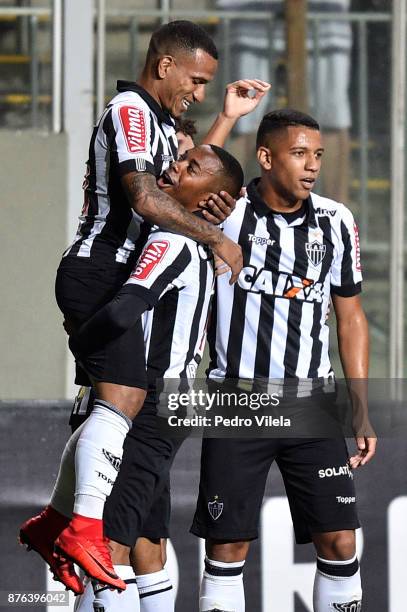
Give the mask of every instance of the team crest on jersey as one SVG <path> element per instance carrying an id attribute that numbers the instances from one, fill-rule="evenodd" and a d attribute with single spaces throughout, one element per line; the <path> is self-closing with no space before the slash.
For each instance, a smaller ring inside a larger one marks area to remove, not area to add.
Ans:
<path id="1" fill-rule="evenodd" d="M 216 521 L 221 515 L 223 511 L 224 505 L 224 503 L 219 501 L 218 495 L 214 496 L 214 501 L 208 503 L 208 510 L 212 518 L 212 519 Z"/>
<path id="2" fill-rule="evenodd" d="M 169 248 L 169 242 L 164 240 L 162 241 L 153 241 L 146 247 L 140 258 L 135 271 L 131 274 L 131 278 L 135 278 L 140 280 L 144 280 L 148 278 L 154 269 L 164 257 Z"/>
<path id="3" fill-rule="evenodd" d="M 308 258 L 315 267 L 319 266 L 324 258 L 326 253 L 326 245 L 322 244 L 316 240 L 312 242 L 308 242 L 305 244 L 305 248 Z"/>
<path id="4" fill-rule="evenodd" d="M 137 153 L 146 152 L 146 130 L 144 112 L 139 108 L 127 106 L 124 106 L 119 109 L 119 114 L 128 150 L 131 153 Z"/>
<path id="5" fill-rule="evenodd" d="M 362 603 L 360 600 L 358 601 L 355 600 L 350 602 L 344 603 L 332 603 L 331 605 L 333 609 L 334 610 L 338 612 L 361 612 L 362 608 Z"/>

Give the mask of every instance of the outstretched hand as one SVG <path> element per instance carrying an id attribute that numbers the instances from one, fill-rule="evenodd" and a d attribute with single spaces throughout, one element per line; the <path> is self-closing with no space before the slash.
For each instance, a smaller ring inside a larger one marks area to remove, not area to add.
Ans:
<path id="1" fill-rule="evenodd" d="M 230 119 L 237 119 L 251 112 L 256 108 L 260 101 L 271 88 L 269 83 L 256 79 L 242 79 L 227 85 L 225 95 L 223 112 L 226 117 Z"/>

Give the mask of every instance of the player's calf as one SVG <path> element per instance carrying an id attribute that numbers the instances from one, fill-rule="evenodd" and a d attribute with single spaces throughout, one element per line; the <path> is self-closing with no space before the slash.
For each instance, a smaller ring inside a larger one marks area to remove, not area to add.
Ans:
<path id="1" fill-rule="evenodd" d="M 164 568 L 166 558 L 165 539 L 158 538 L 153 540 L 146 537 L 140 537 L 131 552 L 130 557 L 134 571 L 135 571 L 140 600 L 140 612 L 173 612 L 175 604 L 174 599 L 174 593 L 171 580 L 165 567 Z"/>

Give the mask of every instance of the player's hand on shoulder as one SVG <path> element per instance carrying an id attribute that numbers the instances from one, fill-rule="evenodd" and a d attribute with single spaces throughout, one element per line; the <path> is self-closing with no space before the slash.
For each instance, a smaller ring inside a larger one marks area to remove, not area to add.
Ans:
<path id="1" fill-rule="evenodd" d="M 233 211 L 236 205 L 236 200 L 225 191 L 221 191 L 219 194 L 211 193 L 208 199 L 199 203 L 198 205 L 207 221 L 216 225 L 221 223 L 227 219 Z"/>
<path id="2" fill-rule="evenodd" d="M 253 111 L 257 106 L 260 101 L 270 89 L 271 85 L 267 82 L 257 79 L 242 79 L 227 85 L 225 94 L 223 114 L 230 119 L 237 119 Z"/>

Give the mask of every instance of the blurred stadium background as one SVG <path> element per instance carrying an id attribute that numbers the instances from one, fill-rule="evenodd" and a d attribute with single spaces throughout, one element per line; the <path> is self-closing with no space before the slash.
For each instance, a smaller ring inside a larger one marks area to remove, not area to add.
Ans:
<path id="1" fill-rule="evenodd" d="M 225 84 L 235 79 L 235 59 L 247 43 L 237 39 L 241 32 L 267 28 L 266 51 L 256 50 L 265 59 L 272 90 L 261 111 L 290 105 L 311 112 L 318 120 L 324 93 L 318 81 L 319 62 L 332 50 L 341 50 L 340 37 L 348 38 L 342 50 L 350 59 L 348 98 L 352 120 L 332 146 L 334 161 L 328 160 L 321 193 L 335 198 L 333 183 L 335 175 L 360 226 L 364 288 L 363 299 L 371 330 L 371 376 L 382 379 L 406 377 L 404 304 L 405 300 L 405 194 L 406 0 L 361 0 L 317 2 L 298 0 L 254 2 L 211 0 L 0 0 L 0 113 L 2 241 L 1 254 L 2 316 L 0 322 L 0 394 L 1 518 L 4 559 L 0 590 L 44 590 L 46 572 L 41 561 L 18 553 L 14 538 L 19 522 L 46 501 L 57 469 L 55 462 L 67 436 L 68 400 L 74 396 L 72 366 L 53 293 L 54 278 L 60 255 L 73 236 L 82 199 L 81 187 L 91 126 L 114 90 L 117 78 L 135 79 L 141 67 L 150 34 L 159 24 L 178 17 L 199 22 L 214 36 L 221 54 L 217 79 L 209 86 L 206 101 L 190 112 L 202 136 L 221 106 Z M 407 518 L 406 444 L 401 439 L 382 442 L 379 457 L 358 479 L 365 534 L 364 573 L 368 612 L 406 612 L 407 606 L 401 577 L 407 543 Z M 312 551 L 294 547 L 279 475 L 274 470 L 270 477 L 262 540 L 255 546 L 246 570 L 249 610 L 304 612 L 311 610 L 310 596 Z M 186 532 L 193 507 L 198 467 L 197 441 L 188 441 L 174 467 L 174 543 L 180 572 L 177 611 L 194 610 L 199 571 L 199 546 Z M 236 130 L 227 145 L 246 165 L 247 180 L 257 174 L 253 134 Z M 338 363 L 334 334 L 331 347 L 334 361 Z M 344 151 L 335 163 L 335 146 Z M 239 74 L 243 79 L 265 75 Z M 270 523 L 280 535 L 270 534 Z M 271 545 L 276 557 L 269 559 Z"/>

